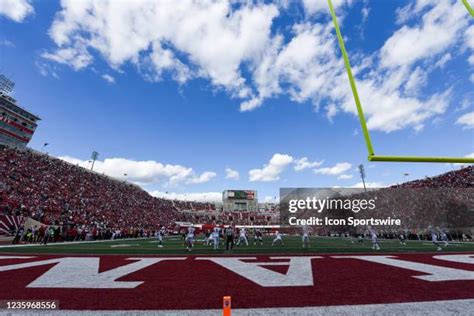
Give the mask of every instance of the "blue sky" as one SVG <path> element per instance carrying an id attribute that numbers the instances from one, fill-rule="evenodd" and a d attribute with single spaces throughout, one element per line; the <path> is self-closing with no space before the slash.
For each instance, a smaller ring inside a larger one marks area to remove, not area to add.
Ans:
<path id="1" fill-rule="evenodd" d="M 356 166 L 364 162 L 369 184 L 376 186 L 402 182 L 406 171 L 411 179 L 438 174 L 459 167 L 445 164 L 369 163 L 354 104 L 325 0 L 266 2 L 193 2 L 109 1 L 47 1 L 5 0 L 0 7 L 0 70 L 16 82 L 14 97 L 25 107 L 43 118 L 29 146 L 40 151 L 46 141 L 49 154 L 86 166 L 93 150 L 100 152 L 97 170 L 138 183 L 153 194 L 198 199 L 217 199 L 224 188 L 258 189 L 260 201 L 277 195 L 279 187 L 324 187 L 361 185 Z M 474 22 L 460 1 L 364 1 L 334 0 L 377 154 L 398 155 L 474 156 Z"/>

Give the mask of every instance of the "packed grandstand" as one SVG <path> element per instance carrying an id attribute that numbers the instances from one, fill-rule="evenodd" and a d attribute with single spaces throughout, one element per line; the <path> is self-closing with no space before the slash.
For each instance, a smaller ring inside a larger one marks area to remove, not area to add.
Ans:
<path id="1" fill-rule="evenodd" d="M 100 174 L 47 155 L 30 150 L 20 150 L 0 145 L 0 230 L 2 234 L 14 236 L 27 218 L 38 222 L 35 239 L 44 234 L 47 226 L 54 227 L 55 240 L 109 239 L 113 236 L 128 237 L 150 236 L 160 227 L 165 226 L 169 232 L 179 230 L 179 223 L 186 222 L 211 225 L 232 223 L 238 225 L 270 225 L 279 223 L 278 209 L 269 210 L 272 215 L 250 212 L 222 212 L 212 203 L 193 202 L 165 199 L 152 196 L 138 186 Z M 474 188 L 474 167 L 470 166 L 434 177 L 409 182 L 381 190 L 384 195 L 391 196 L 398 188 Z M 415 217 L 415 207 L 396 205 L 389 206 L 404 214 L 410 221 Z M 461 195 L 457 199 L 474 204 L 471 195 Z M 463 217 L 458 214 L 455 221 L 462 221 Z M 403 196 L 399 199 L 407 201 Z"/>
<path id="2" fill-rule="evenodd" d="M 173 231 L 177 222 L 212 223 L 229 221 L 266 224 L 272 218 L 247 212 L 217 212 L 214 203 L 206 203 L 164 199 L 152 196 L 138 186 L 106 176 L 32 150 L 20 150 L 0 145 L 0 215 L 20 217 L 24 219 L 31 218 L 46 225 L 58 226 L 83 233 L 91 233 L 94 238 L 106 238 L 115 232 L 120 231 L 122 236 L 136 236 L 146 234 L 162 225 Z M 2 228 L 4 234 L 9 233 L 17 225 L 6 219 Z"/>

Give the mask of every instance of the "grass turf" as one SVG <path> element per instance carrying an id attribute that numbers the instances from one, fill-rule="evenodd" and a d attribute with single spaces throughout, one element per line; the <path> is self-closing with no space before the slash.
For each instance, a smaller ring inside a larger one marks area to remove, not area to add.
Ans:
<path id="1" fill-rule="evenodd" d="M 225 251 L 223 242 L 221 238 L 220 249 L 214 250 L 212 246 L 204 246 L 203 237 L 198 236 L 191 254 L 251 254 L 326 253 L 403 253 L 436 252 L 436 247 L 429 241 L 407 241 L 406 245 L 401 245 L 398 240 L 379 240 L 381 251 L 373 251 L 371 240 L 366 240 L 362 243 L 354 242 L 347 238 L 311 237 L 311 248 L 303 248 L 301 238 L 297 236 L 287 236 L 283 237 L 284 245 L 271 246 L 273 237 L 268 236 L 264 238 L 264 244 L 253 245 L 253 239 L 249 238 L 249 246 L 234 246 L 233 251 Z M 156 239 L 152 238 L 146 239 L 125 239 L 101 242 L 71 243 L 40 245 L 33 245 L 22 247 L 10 247 L 0 248 L 0 253 L 19 253 L 26 254 L 30 253 L 55 254 L 90 254 L 94 255 L 113 254 L 125 254 L 176 255 L 189 254 L 184 245 L 184 241 L 177 237 L 165 237 L 163 248 L 159 248 Z M 451 243 L 439 252 L 474 252 L 474 243 L 470 242 L 463 243 Z"/>

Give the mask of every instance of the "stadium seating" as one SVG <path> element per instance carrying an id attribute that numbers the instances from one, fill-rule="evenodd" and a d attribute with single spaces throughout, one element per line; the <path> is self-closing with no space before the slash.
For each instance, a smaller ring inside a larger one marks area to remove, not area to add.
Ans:
<path id="1" fill-rule="evenodd" d="M 48 156 L 31 151 L 22 151 L 2 146 L 0 150 L 0 214 L 11 215 L 22 215 L 31 217 L 46 224 L 76 224 L 90 230 L 97 229 L 109 229 L 113 230 L 129 228 L 154 228 L 160 225 L 173 225 L 177 209 L 183 207 L 182 203 L 153 197 L 137 186 L 122 182 Z"/>

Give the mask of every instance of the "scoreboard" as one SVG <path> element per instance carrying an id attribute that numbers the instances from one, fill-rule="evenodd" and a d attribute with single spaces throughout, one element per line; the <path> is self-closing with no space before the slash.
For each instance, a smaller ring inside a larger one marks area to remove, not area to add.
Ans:
<path id="1" fill-rule="evenodd" d="M 227 198 L 230 199 L 250 200 L 254 200 L 255 198 L 255 191 L 245 190 L 230 190 L 228 191 L 227 192 Z"/>
<path id="2" fill-rule="evenodd" d="M 258 202 L 257 191 L 253 190 L 225 190 L 222 197 L 223 207 L 223 211 L 258 211 Z"/>

